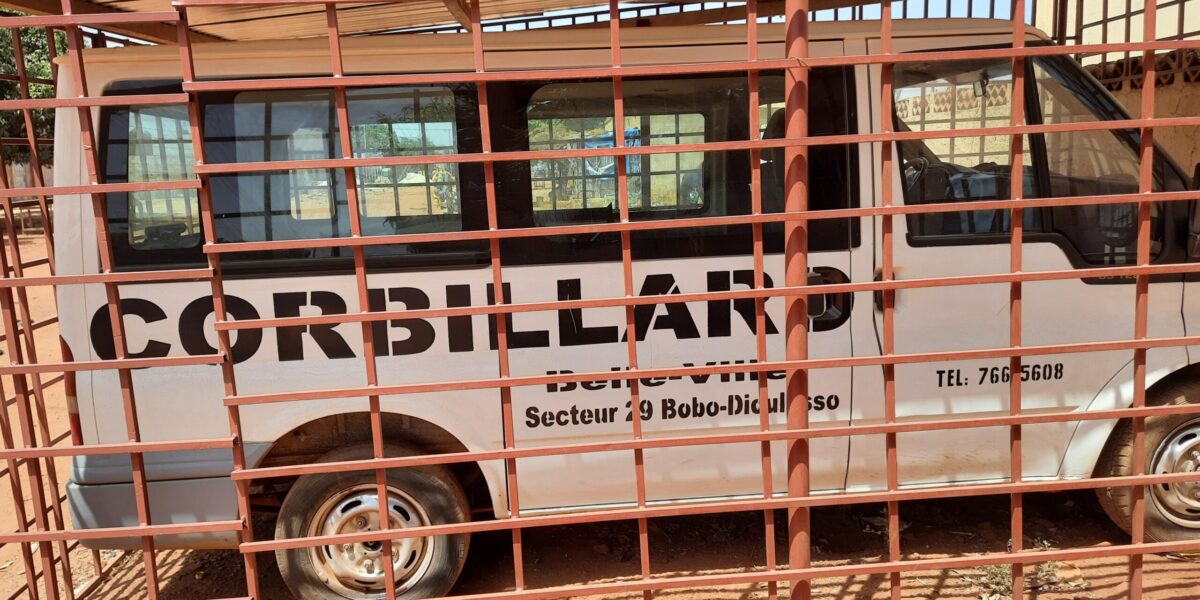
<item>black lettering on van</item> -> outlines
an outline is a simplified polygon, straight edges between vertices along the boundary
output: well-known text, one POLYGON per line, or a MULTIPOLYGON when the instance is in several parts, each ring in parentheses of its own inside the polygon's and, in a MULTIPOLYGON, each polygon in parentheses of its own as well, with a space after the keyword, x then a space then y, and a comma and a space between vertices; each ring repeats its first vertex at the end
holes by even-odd
MULTIPOLYGON (((214 311, 212 295, 199 298, 188 304, 181 313, 178 327, 179 339, 184 350, 190 355, 196 356, 216 353, 218 350, 209 344, 205 334, 205 321, 214 311)), ((234 363, 240 363, 252 357, 260 348, 263 335, 262 328, 241 329, 231 333, 231 352, 234 363)), ((250 303, 238 296, 226 295, 225 300, 227 317, 238 320, 258 319, 260 315, 250 303)))
MULTIPOLYGON (((686 303, 661 303, 667 314, 655 316, 660 304, 638 305, 635 309, 636 340, 644 341, 648 330, 652 328, 658 330, 668 329, 674 331, 676 339, 695 339, 701 337, 686 303)), ((638 296, 668 295, 681 293, 672 274, 653 274, 646 276, 638 296)), ((627 339, 627 334, 621 337, 623 341, 627 339)))
MULTIPOLYGON (((716 300, 708 302, 708 337, 728 337, 732 335, 731 308, 739 314, 752 333, 756 333, 755 300, 748 298, 729 300, 716 300)), ((732 289, 731 283, 745 286, 754 289, 754 270, 736 270, 731 272, 725 271, 714 271, 707 274, 708 285, 707 292, 724 292, 732 289)), ((778 330, 769 315, 764 314, 767 332, 770 335, 777 334, 778 330)), ((773 282, 768 274, 764 273, 764 288, 773 288, 773 282)))
MULTIPOLYGON (((448 345, 450 352, 470 352, 474 350, 473 323, 471 316, 453 316, 447 317, 448 345)), ((469 284, 446 285, 446 307, 467 307, 471 305, 471 292, 469 284)))
MULTIPOLYGON (((112 360, 116 358, 116 353, 113 338, 112 322, 108 306, 104 305, 96 312, 90 324, 90 335, 96 355, 103 360, 112 360)), ((168 317, 160 306, 148 300, 136 298, 127 298, 119 300, 122 316, 138 316, 146 323, 152 323, 164 320, 168 317)), ((169 343, 151 339, 144 348, 137 352, 127 351, 128 358, 155 358, 167 356, 171 348, 169 343)))
MULTIPOLYGON (((581 309, 565 309, 558 311, 559 339, 560 346, 569 346, 612 343, 618 342, 619 332, 619 326, 598 326, 588 327, 583 324, 583 314, 581 309)), ((559 301, 577 300, 582 298, 580 279, 569 279, 557 281, 557 297, 559 301)))
MULTIPOLYGON (((541 348, 550 347, 548 330, 516 331, 512 326, 512 321, 507 314, 503 316, 506 328, 508 345, 509 349, 530 348, 541 348)), ((488 315, 489 325, 490 346, 492 350, 498 349, 497 330, 497 315, 488 315)), ((486 293, 488 305, 495 304, 495 290, 493 284, 488 284, 486 293)), ((509 283, 503 283, 503 296, 507 304, 512 302, 511 287, 509 283)))
MULTIPOLYGON (((387 322, 379 321, 373 322, 372 334, 377 356, 384 356, 393 355, 407 355, 423 353, 434 344, 435 332, 431 323, 424 319, 393 319, 387 322), (389 344, 388 325, 393 328, 408 330, 408 334, 404 339, 393 341, 389 344)), ((371 311, 385 311, 387 302, 403 304, 406 310, 421 310, 430 308, 430 299, 422 290, 411 287, 395 287, 393 288, 368 290, 368 300, 371 311)))
MULTIPOLYGON (((318 345, 327 358, 354 358, 354 353, 341 335, 335 331, 336 324, 317 324, 317 325, 282 327, 277 329, 277 347, 280 361, 304 360, 302 337, 306 331, 318 345)), ((315 291, 310 293, 302 292, 277 293, 273 295, 275 316, 279 318, 300 316, 300 307, 310 304, 320 309, 322 314, 345 314, 347 305, 340 296, 332 292, 324 291, 315 291)))

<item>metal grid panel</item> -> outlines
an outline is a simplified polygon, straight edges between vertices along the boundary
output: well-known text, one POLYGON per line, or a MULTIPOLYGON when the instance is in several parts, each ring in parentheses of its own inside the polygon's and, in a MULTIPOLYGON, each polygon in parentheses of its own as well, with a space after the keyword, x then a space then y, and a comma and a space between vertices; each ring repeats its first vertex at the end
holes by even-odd
MULTIPOLYGON (((760 583, 776 598, 786 584, 791 598, 810 598, 813 578, 889 573, 892 597, 900 598, 902 572, 1011 563, 1014 589, 1023 589, 1023 567, 1032 562, 1128 555, 1130 596, 1141 597, 1144 554, 1200 549, 1200 541, 1146 543, 1144 538, 1145 486, 1200 479, 1195 473, 1146 474, 1145 421, 1150 416, 1200 413, 1198 405, 1146 405, 1146 356, 1149 349, 1197 344, 1199 337, 1152 338, 1148 332, 1149 281, 1154 275, 1200 272, 1200 264, 1151 265, 1151 204, 1197 200, 1199 193, 1153 191, 1154 128, 1198 123, 1196 118, 1154 119, 1154 84, 1142 87, 1142 118, 1115 122, 1026 125, 1021 102, 1014 103, 1010 126, 902 133, 892 130, 893 68, 898 64, 948 58, 944 52, 895 53, 892 5, 881 6, 881 53, 827 58, 809 57, 808 2, 787 0, 786 58, 760 59, 756 1, 747 3, 747 60, 717 64, 623 67, 619 4, 610 2, 611 65, 605 68, 561 69, 533 73, 491 70, 486 64, 479 3, 470 6, 474 71, 454 74, 361 76, 345 73, 337 3, 311 3, 324 8, 331 76, 284 81, 198 80, 188 24, 190 7, 252 4, 243 0, 179 0, 176 12, 93 16, 74 15, 71 0, 62 0, 62 17, 0 17, 2 27, 60 27, 66 32, 77 99, 29 100, 27 74, 19 72, 22 97, 0 107, 24 113, 35 160, 37 155, 31 108, 77 109, 89 185, 57 188, 35 178, 33 187, 4 189, 6 259, 0 297, 10 364, 0 369, 12 381, 22 443, 17 446, 4 404, 5 457, 15 498, 20 498, 22 465, 35 503, 32 524, 0 537, 0 544, 22 544, 30 596, 39 597, 36 572, 48 578, 40 593, 58 598, 57 572, 71 597, 68 541, 137 536, 150 595, 158 596, 155 535, 234 531, 239 536, 249 598, 260 597, 255 554, 283 549, 500 530, 512 532, 515 589, 475 597, 539 598, 661 590, 733 583, 760 583), (630 235, 636 231, 733 225, 753 227, 753 289, 673 295, 670 302, 751 299, 755 308, 757 363, 700 367, 640 367, 636 335, 627 338, 628 371, 515 376, 511 374, 508 318, 496 318, 497 378, 389 385, 379 383, 372 323, 397 318, 432 318, 623 306, 627 331, 636 330, 636 307, 666 301, 636 295, 630 235), (613 84, 614 132, 625 119, 624 80, 650 74, 745 73, 750 83, 749 141, 635 147, 614 133, 614 148, 494 152, 488 110, 490 84, 506 80, 606 78, 613 84), (495 167, 498 162, 560 158, 619 157, 716 150, 749 152, 752 186, 751 215, 631 222, 626 160, 615 160, 620 219, 617 223, 507 229, 499 227, 495 167), (770 428, 768 411, 760 411, 759 431, 683 437, 643 437, 641 420, 633 417, 627 441, 517 447, 511 390, 516 387, 611 379, 626 382, 632 406, 641 406, 640 381, 652 377, 773 372, 787 372, 787 428, 770 428), (263 478, 372 470, 378 495, 386 495, 388 469, 504 460, 509 516, 493 520, 265 541, 252 539, 250 485, 263 478), (896 366, 984 358, 1007 359, 1014 374, 1029 356, 1118 350, 1130 352, 1134 367, 1133 407, 1082 413, 1023 413, 1021 378, 1011 376, 1009 414, 968 419, 897 419, 896 366), (816 212, 809 209, 808 148, 818 145, 850 143, 879 149, 884 182, 892 181, 897 141, 987 135, 1010 137, 1011 199, 902 206, 884 184, 879 206, 816 212), (220 164, 206 162, 199 95, 205 92, 326 87, 333 90, 342 151, 341 158, 220 164), (220 174, 315 168, 343 170, 352 237, 333 239, 228 243, 217 240, 210 178, 220 174), (447 82, 476 84, 482 153, 355 158, 346 92, 352 87, 447 82), (228 316, 222 258, 233 252, 334 246, 352 248, 359 310, 347 314, 235 320, 228 316), (458 234, 363 235, 355 176, 358 167, 480 162, 484 171, 487 230, 458 234), (283 393, 240 394, 232 360, 231 331, 354 322, 361 324, 366 385, 283 393), (369 309, 367 248, 386 244, 437 242, 449 239, 487 239, 494 302, 463 307, 390 311, 369 309), (373 459, 257 468, 247 464, 240 407, 335 398, 367 399, 373 459), (572 233, 617 233, 621 241, 622 294, 604 298, 516 304, 506 299, 500 240, 572 233), (1140 130, 1139 193, 1095 196, 1024 198, 1022 137, 1035 133, 1126 129, 1140 130), (117 273, 106 221, 108 194, 121 191, 197 190, 208 268, 157 272, 117 273), (899 280, 894 264, 895 216, 988 209, 1010 214, 1009 273, 899 280), (197 180, 105 184, 101 173, 92 108, 109 105, 155 105, 187 102, 197 180), (503 449, 387 457, 380 396, 470 389, 496 389, 504 428, 503 449), (902 289, 1008 284, 1010 345, 982 350, 905 353, 896 351, 895 294, 902 289), (1022 211, 1047 207, 1138 202, 1136 264, 1082 270, 1025 271, 1022 211), (1023 283, 1100 276, 1135 278, 1134 336, 1125 340, 1028 346, 1021 337, 1023 283), (536 527, 626 520, 638 523, 640 579, 529 590, 525 585, 522 531, 536 527), (665 516, 763 511, 767 569, 715 575, 656 576, 652 568, 647 521, 665 516), (206 280, 211 283, 217 353, 193 357, 131 358, 123 329, 120 285, 136 282, 206 280), (82 26, 146 21, 176 23, 184 93, 105 97, 87 87, 82 26), (632 453, 637 506, 566 514, 522 515, 517 459, 616 450, 632 453), (213 364, 221 369, 230 430, 227 439, 142 442, 133 383, 136 369, 213 364), (909 500, 1003 494, 1011 497, 1011 550, 959 558, 904 559, 900 542, 900 504, 909 500), (646 449, 758 442, 763 473, 762 498, 656 505, 647 502, 644 454, 646 449), (1032 482, 1023 478, 1022 435, 1024 425, 1127 417, 1134 424, 1134 473, 1129 477, 1032 482), (1023 497, 1029 492, 1131 486, 1134 530, 1129 544, 1033 553, 1023 548, 1023 497), (231 522, 151 523, 144 455, 154 451, 230 448, 240 519, 231 522), (985 427, 1009 428, 1010 483, 913 489, 900 487, 898 434, 985 427), (49 195, 86 193, 91 201, 102 273, 66 276, 25 274, 12 225, 13 198, 34 195, 44 222, 49 223, 49 195), (39 362, 31 334, 26 286, 83 283, 103 283, 116 356, 109 360, 39 362), (138 526, 86 530, 65 529, 58 483, 51 457, 124 453, 131 455, 138 526), (43 389, 75 371, 115 370, 119 377, 128 443, 59 448, 46 430, 43 389), (809 136, 808 76, 812 67, 878 64, 882 77, 882 131, 838 136, 809 136), (813 220, 875 216, 881 220, 883 267, 878 281, 813 286, 808 279, 808 227, 813 220), (809 355, 809 297, 836 292, 878 292, 882 299, 882 355, 814 358, 809 355), (810 509, 871 502, 887 504, 888 557, 885 562, 813 567, 810 509), (809 371, 850 366, 883 368, 885 418, 882 424, 812 427, 808 419, 809 371), (810 439, 884 434, 887 490, 810 496, 810 439), (784 139, 762 140, 757 115, 760 72, 785 69, 787 123, 784 139), (785 213, 763 213, 759 154, 783 147, 787 164, 785 213), (785 223, 785 286, 770 288, 764 282, 764 224, 785 223), (786 357, 781 361, 767 360, 765 301, 778 297, 786 300, 786 357), (770 441, 787 440, 787 495, 772 494, 770 441), (788 510, 789 565, 775 568, 773 510, 788 510)), ((1071 52, 1143 52, 1146 81, 1155 79, 1154 54, 1195 42, 1124 42, 1069 48, 1025 46, 1024 1, 1015 1, 1011 47, 955 52, 953 58, 1011 58, 1014 97, 1023 97, 1025 59, 1071 52)), ((1149 5, 1143 18, 1147 41, 1154 39, 1155 8, 1149 5)), ((383 543, 387 581, 392 582, 391 545, 383 543)), ((768 402, 767 377, 759 376, 758 401, 768 402)), ((380 523, 388 523, 387 507, 380 507, 380 523)))

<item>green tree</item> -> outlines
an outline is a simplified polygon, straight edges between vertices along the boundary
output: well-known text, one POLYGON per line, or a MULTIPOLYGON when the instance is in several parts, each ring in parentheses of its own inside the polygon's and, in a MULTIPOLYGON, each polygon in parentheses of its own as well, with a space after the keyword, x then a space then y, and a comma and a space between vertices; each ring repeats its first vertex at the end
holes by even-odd
MULTIPOLYGON (((51 80, 52 73, 47 35, 43 28, 24 28, 20 30, 21 47, 24 53, 26 72, 29 78, 51 80)), ((0 136, 23 138, 27 135, 23 112, 18 110, 0 111, 0 136)), ((17 74, 11 29, 0 29, 0 72, 13 75, 17 74)), ((36 137, 40 139, 53 138, 54 112, 51 108, 31 111, 36 137)), ((3 159, 9 163, 23 163, 29 161, 29 149, 25 144, 3 145, 3 159)), ((0 99, 21 99, 20 85, 15 81, 0 81, 0 99)), ((30 83, 29 91, 31 98, 53 98, 56 92, 53 85, 30 83)), ((44 146, 39 148, 39 157, 44 166, 53 162, 52 147, 44 146)), ((58 56, 65 54, 65 38, 63 32, 55 32, 55 38, 58 56)))

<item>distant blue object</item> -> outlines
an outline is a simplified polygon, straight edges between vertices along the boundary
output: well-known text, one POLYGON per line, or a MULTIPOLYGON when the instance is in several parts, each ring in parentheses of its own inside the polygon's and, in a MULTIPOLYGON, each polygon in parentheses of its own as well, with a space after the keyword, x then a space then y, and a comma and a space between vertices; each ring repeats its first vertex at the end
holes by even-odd
MULTIPOLYGON (((585 159, 585 168, 587 176, 615 176, 615 160, 604 159, 599 165, 593 163, 593 159, 585 159)), ((584 142, 584 148, 614 148, 613 133, 605 132, 606 133, 585 137, 584 142)), ((625 144, 630 147, 642 145, 640 128, 625 129, 625 144)), ((640 157, 634 156, 626 156, 627 174, 640 174, 640 157)))

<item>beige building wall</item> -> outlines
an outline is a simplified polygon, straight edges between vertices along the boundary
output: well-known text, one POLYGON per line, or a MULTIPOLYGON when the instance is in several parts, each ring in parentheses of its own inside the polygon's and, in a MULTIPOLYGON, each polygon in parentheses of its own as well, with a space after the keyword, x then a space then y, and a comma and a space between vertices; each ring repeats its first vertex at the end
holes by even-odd
MULTIPOLYGON (((1033 24, 1053 37, 1060 31, 1065 34, 1068 43, 1080 42, 1085 44, 1112 43, 1142 40, 1144 23, 1141 11, 1148 0, 1039 0, 1033 24), (1059 25, 1056 15, 1059 5, 1064 3, 1066 8, 1064 23, 1059 25)), ((1200 0, 1157 0, 1156 39, 1200 38, 1200 0)), ((1178 74, 1170 85, 1157 87, 1155 115, 1161 117, 1186 116, 1200 116, 1200 82, 1186 83, 1182 74, 1178 74)), ((1155 132, 1156 139, 1191 176, 1193 166, 1200 160, 1200 127, 1159 128, 1155 132)), ((1140 89, 1134 89, 1126 82, 1114 94, 1134 117, 1140 116, 1140 89)), ((1101 55, 1084 57, 1084 65, 1101 62, 1101 55)), ((1126 58, 1125 53, 1109 53, 1109 62, 1126 58)))
MULTIPOLYGON (((1067 40, 1074 42, 1079 31, 1079 16, 1082 12, 1082 34, 1079 42, 1086 44, 1109 43, 1142 40, 1144 23, 1140 11, 1147 0, 1045 0, 1038 3, 1034 21, 1035 26, 1054 37, 1059 27, 1055 15, 1061 2, 1066 4, 1065 32, 1067 40)), ((1157 39, 1178 39, 1182 37, 1195 37, 1200 30, 1200 3, 1195 0, 1158 0, 1158 8, 1156 20, 1157 39)), ((1121 58, 1122 55, 1110 55, 1110 59, 1121 58)), ((1098 61, 1100 57, 1093 57, 1091 61, 1098 61)))
MULTIPOLYGON (((1200 82, 1185 82, 1183 77, 1177 76, 1172 84, 1156 88, 1155 117, 1162 117, 1200 116, 1200 82)), ((1195 164, 1200 161, 1200 126, 1156 128, 1154 132, 1155 140, 1173 157, 1190 177, 1195 164)), ((1128 84, 1113 94, 1127 109, 1130 114, 1135 118, 1140 116, 1141 99, 1141 89, 1132 89, 1128 84)))

